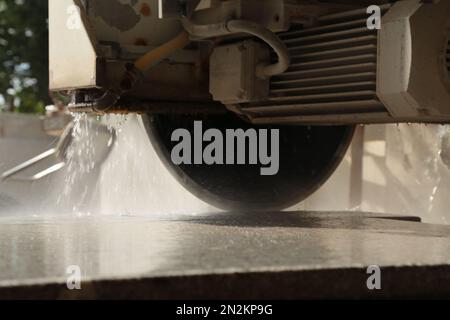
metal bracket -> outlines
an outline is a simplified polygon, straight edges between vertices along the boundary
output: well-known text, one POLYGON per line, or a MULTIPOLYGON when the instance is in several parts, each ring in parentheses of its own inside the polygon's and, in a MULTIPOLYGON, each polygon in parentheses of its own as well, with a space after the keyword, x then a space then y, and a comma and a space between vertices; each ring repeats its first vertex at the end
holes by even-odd
POLYGON ((159 19, 172 18, 180 18, 183 14, 183 7, 181 3, 177 0, 159 0, 158 3, 158 15, 159 19))

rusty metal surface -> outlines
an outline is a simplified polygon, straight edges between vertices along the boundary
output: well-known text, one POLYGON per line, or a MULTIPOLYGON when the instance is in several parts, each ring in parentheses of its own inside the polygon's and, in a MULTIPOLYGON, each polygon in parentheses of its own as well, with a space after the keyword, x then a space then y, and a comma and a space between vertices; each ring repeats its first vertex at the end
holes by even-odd
POLYGON ((450 227, 417 223, 412 217, 398 220, 377 215, 354 213, 319 213, 298 212, 254 214, 233 213, 196 216, 158 216, 146 218, 74 218, 0 219, 0 298, 225 298, 307 298, 330 297, 387 297, 450 296, 450 227), (80 265, 84 279, 81 291, 67 291, 65 269, 71 265, 80 265), (367 276, 366 267, 374 264, 382 267, 382 291, 368 291, 366 284, 367 276))

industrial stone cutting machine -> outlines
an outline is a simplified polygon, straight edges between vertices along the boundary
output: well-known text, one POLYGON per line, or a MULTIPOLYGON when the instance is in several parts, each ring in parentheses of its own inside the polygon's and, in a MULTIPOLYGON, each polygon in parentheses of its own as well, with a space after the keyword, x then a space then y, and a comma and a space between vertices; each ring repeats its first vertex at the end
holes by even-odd
POLYGON ((198 197, 220 208, 258 210, 281 209, 302 201, 321 186, 333 172, 342 159, 352 139, 356 125, 379 123, 450 123, 450 0, 357 1, 314 0, 49 0, 50 58, 50 90, 67 98, 69 111, 103 114, 110 113, 138 113, 142 115, 148 134, 161 159, 181 184, 198 197), (174 144, 171 134, 181 127, 192 132, 194 121, 202 121, 204 129, 215 129, 224 132, 228 129, 279 128, 279 172, 274 175, 261 176, 259 165, 174 164, 170 155, 174 144))

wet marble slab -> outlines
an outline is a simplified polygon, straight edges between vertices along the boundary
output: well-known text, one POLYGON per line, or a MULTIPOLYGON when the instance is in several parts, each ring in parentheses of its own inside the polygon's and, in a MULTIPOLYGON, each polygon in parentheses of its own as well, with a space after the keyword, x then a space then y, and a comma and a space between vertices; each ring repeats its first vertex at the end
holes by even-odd
POLYGON ((198 215, 167 215, 143 217, 68 217, 0 218, 0 299, 28 298, 147 299, 232 299, 265 298, 411 297, 450 296, 450 226, 425 224, 412 217, 397 217, 366 213, 275 212, 271 213, 222 213, 198 215), (380 266, 382 274, 382 290, 370 291, 367 287, 367 268, 370 264, 380 266), (81 272, 81 290, 67 290, 68 270, 70 266, 77 266, 81 272))

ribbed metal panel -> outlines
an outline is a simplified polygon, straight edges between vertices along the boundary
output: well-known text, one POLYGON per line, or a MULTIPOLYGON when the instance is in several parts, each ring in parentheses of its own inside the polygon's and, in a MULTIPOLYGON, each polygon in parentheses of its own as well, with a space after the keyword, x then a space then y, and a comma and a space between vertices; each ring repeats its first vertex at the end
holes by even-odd
MULTIPOLYGON (((264 123, 276 122, 277 117, 284 123, 289 123, 289 118, 296 123, 301 122, 302 116, 308 119, 316 114, 325 117, 341 116, 347 114, 353 118, 357 114, 372 113, 378 117, 387 111, 378 99, 376 93, 377 55, 378 32, 367 28, 367 16, 366 9, 325 16, 319 19, 318 25, 308 29, 293 30, 279 35, 289 49, 292 57, 292 64, 287 72, 272 78, 270 96, 267 102, 241 105, 242 110, 257 122, 264 123)), ((388 9, 389 5, 381 7, 385 13, 388 9)))
POLYGON ((450 41, 449 39, 448 43, 446 55, 447 69, 450 77, 450 41))

